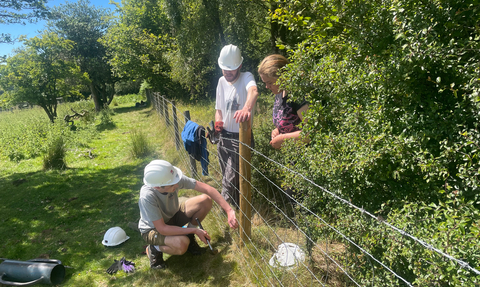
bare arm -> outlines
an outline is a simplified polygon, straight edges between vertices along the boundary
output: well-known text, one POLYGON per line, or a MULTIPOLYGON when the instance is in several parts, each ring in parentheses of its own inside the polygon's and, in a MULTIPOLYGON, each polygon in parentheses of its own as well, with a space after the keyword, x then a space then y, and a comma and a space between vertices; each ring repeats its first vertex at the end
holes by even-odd
POLYGON ((221 121, 222 122, 223 122, 223 118, 221 110, 216 110, 215 117, 215 122, 221 121))
POLYGON ((247 100, 244 106, 241 110, 235 112, 234 117, 233 117, 236 121, 236 123, 248 121, 250 119, 252 110, 255 104, 258 97, 258 91, 256 86, 253 86, 249 88, 247 96, 247 100))
MULTIPOLYGON (((276 149, 280 149, 283 142, 288 139, 292 138, 296 140, 302 139, 305 143, 311 142, 307 135, 301 137, 301 131, 297 131, 290 133, 281 134, 273 132, 276 130, 272 131, 272 139, 270 143, 271 146, 276 149)), ((308 110, 308 105, 303 105, 297 112, 298 115, 303 122, 303 113, 308 110)))
POLYGON ((198 191, 202 193, 207 194, 211 198, 218 204, 219 204, 226 213, 228 217, 228 222, 230 226, 230 227, 234 229, 238 227, 238 223, 236 219, 235 212, 220 194, 217 190, 209 185, 199 181, 197 181, 194 190, 198 191))

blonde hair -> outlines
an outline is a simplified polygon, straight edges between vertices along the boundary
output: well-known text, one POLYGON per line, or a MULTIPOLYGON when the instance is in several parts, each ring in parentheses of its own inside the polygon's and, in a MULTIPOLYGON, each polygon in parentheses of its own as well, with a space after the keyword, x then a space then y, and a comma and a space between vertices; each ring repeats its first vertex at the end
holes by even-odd
POLYGON ((267 76, 271 78, 278 78, 279 76, 279 70, 289 63, 288 59, 287 59, 283 56, 279 54, 273 54, 264 58, 260 64, 258 70, 259 74, 267 76))

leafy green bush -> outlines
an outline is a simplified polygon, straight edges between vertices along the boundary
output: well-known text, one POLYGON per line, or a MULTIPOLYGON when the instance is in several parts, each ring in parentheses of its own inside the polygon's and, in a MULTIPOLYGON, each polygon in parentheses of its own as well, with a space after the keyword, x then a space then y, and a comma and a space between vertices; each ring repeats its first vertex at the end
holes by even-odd
MULTIPOLYGON (((272 12, 271 18, 295 31, 302 42, 298 44, 282 43, 289 50, 291 63, 282 77, 283 86, 297 99, 305 97, 311 104, 305 120, 304 132, 308 132, 312 141, 300 154, 295 146, 284 146, 285 163, 294 162, 298 172, 352 203, 404 227, 409 224, 408 231, 423 238, 433 238, 432 244, 448 250, 459 259, 478 256, 477 248, 469 244, 463 245, 462 252, 450 248, 451 244, 471 237, 461 230, 447 232, 448 236, 441 236, 437 226, 454 226, 477 220, 479 205, 479 175, 480 165, 478 158, 480 144, 479 117, 479 67, 480 55, 476 52, 480 48, 478 24, 479 4, 461 1, 439 1, 415 2, 402 0, 359 2, 331 1, 327 3, 288 1, 272 12), (431 218, 417 225, 423 213, 415 211, 417 207, 431 218), (456 217, 456 223, 452 225, 449 213, 456 217), (450 203, 452 194, 456 196, 456 204, 450 203), (427 207, 433 208, 427 213, 427 207)), ((438 263, 424 247, 411 245, 389 233, 358 215, 353 217, 326 193, 311 185, 305 185, 303 204, 315 213, 324 215, 348 235, 363 244, 382 262, 386 262, 408 280, 420 286, 430 285, 447 286, 451 285, 472 286, 465 278, 473 275, 456 266, 438 263), (416 270, 419 258, 430 258, 420 264, 434 263, 431 270, 425 266, 416 270), (403 248, 390 249, 396 240, 405 244, 403 248), (453 275, 452 284, 445 281, 453 275)), ((398 286, 401 282, 376 268, 376 277, 383 278, 377 286, 398 286)), ((348 262, 358 262, 359 266, 370 265, 360 251, 354 250, 346 255, 348 262)), ((285 174, 284 184, 299 184, 297 175, 285 174)), ((357 275, 369 282, 372 275, 368 267, 357 275)))
POLYGON ((101 110, 98 114, 100 121, 101 122, 97 125, 101 129, 106 129, 115 127, 115 123, 113 121, 113 117, 114 111, 112 110, 107 106, 105 108, 101 110))

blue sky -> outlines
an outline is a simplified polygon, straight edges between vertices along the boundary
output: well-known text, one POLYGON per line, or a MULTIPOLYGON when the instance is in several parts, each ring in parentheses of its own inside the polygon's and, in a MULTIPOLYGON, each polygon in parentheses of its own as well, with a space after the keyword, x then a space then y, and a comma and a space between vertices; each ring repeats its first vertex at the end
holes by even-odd
MULTIPOLYGON (((19 25, 21 24, 4 24, 0 25, 0 30, 5 33, 10 33, 12 36, 17 37, 21 35, 25 35, 29 38, 37 36, 39 34, 38 31, 44 30, 45 21, 43 21, 33 24, 19 25)), ((7 55, 11 56, 14 55, 13 49, 21 46, 21 43, 16 42, 15 44, 8 44, 0 43, 0 56, 7 55)), ((109 4, 110 0, 90 0, 91 5, 105 7, 114 10, 115 6, 111 4, 109 4)), ((57 6, 61 4, 65 4, 67 2, 75 2, 77 1, 54 0, 49 0, 46 5, 49 7, 57 6)))

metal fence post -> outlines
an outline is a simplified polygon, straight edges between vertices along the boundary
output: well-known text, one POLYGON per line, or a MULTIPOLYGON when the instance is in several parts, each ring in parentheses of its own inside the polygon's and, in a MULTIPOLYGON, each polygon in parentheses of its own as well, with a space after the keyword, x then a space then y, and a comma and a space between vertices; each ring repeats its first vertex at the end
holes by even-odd
MULTIPOLYGON (((196 161, 193 157, 192 155, 189 155, 190 162, 191 174, 192 177, 195 178, 197 174, 196 161)), ((185 111, 184 114, 185 120, 185 124, 189 119, 190 121, 190 113, 189 111, 185 111)))
POLYGON ((240 176, 239 180, 240 186, 240 207, 241 211, 240 222, 240 235, 243 241, 248 241, 251 236, 251 183, 251 167, 249 163, 251 162, 251 151, 249 147, 251 144, 251 138, 252 134, 251 127, 251 118, 249 121, 240 123, 239 140, 240 140, 239 147, 239 152, 240 156, 239 161, 239 168, 240 176))

